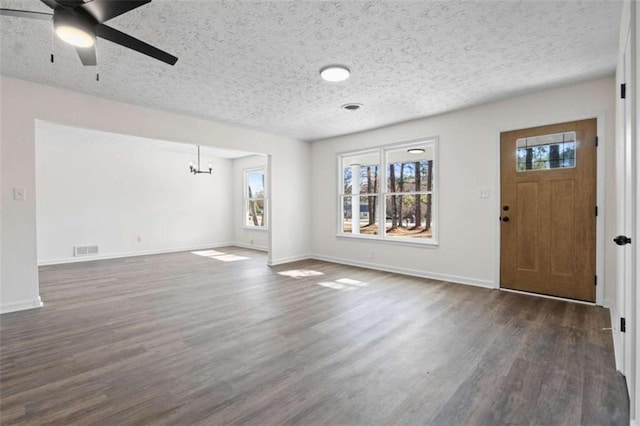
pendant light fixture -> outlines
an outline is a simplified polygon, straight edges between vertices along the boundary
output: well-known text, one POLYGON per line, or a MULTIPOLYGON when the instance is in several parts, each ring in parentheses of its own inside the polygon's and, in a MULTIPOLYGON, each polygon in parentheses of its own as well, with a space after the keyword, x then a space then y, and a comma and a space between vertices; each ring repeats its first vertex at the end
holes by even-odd
POLYGON ((198 146, 197 149, 197 153, 198 157, 197 162, 197 168, 195 167, 193 162, 191 162, 189 168, 190 168, 190 172, 195 175, 204 173, 207 174, 212 174, 212 165, 210 162, 209 165, 208 170, 200 170, 200 146, 198 146))

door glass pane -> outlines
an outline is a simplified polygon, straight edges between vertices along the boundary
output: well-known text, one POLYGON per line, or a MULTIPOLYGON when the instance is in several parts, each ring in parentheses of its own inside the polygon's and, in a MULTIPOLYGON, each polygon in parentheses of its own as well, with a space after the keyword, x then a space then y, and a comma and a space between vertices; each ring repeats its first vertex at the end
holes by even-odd
POLYGON ((516 168, 518 172, 564 168, 571 168, 575 167, 576 159, 576 132, 565 132, 563 133, 551 134, 517 139, 516 144, 517 148, 517 161, 516 168))

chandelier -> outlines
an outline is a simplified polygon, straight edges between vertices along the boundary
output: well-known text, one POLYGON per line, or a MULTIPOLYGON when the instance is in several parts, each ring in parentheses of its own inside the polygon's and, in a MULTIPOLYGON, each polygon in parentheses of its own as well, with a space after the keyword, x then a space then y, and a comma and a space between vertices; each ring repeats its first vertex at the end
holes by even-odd
POLYGON ((198 146, 197 149, 197 156, 198 154, 197 163, 197 168, 195 167, 193 162, 190 162, 189 169, 190 167, 190 173, 192 173, 195 175, 204 173, 207 174, 212 174, 212 165, 213 164, 209 163, 208 170, 201 170, 200 167, 200 146, 198 146))

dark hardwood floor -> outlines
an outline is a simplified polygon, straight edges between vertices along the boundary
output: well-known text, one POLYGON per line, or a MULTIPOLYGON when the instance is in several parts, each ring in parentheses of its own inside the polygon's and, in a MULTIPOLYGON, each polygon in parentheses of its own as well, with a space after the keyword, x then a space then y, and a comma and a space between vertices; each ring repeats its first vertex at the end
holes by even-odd
POLYGON ((40 268, 41 292, 45 308, 0 315, 0 419, 2 424, 182 424, 309 424, 432 424, 440 425, 559 424, 628 425, 628 404, 623 379, 615 370, 608 311, 602 308, 392 274, 316 261, 306 261, 270 268, 263 253, 233 247, 215 250, 233 255, 204 257, 189 252, 44 267, 40 268), (291 276, 278 274, 294 270, 291 276))

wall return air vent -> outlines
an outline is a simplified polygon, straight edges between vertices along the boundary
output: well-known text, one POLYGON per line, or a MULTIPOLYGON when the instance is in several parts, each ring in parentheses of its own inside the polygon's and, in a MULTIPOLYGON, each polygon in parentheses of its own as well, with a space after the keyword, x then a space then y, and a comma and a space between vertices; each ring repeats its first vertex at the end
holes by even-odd
POLYGON ((93 245, 89 246, 74 246, 74 255, 75 257, 97 255, 99 252, 99 246, 97 245, 93 245))

